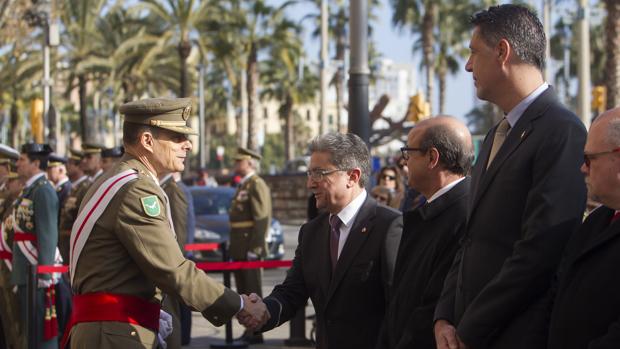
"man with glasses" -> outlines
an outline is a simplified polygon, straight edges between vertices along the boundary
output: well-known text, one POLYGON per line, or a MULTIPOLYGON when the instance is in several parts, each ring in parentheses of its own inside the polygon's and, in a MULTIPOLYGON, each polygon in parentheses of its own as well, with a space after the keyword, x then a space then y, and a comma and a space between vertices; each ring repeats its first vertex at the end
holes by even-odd
POLYGON ((264 301, 272 319, 261 329, 267 331, 291 319, 299 309, 304 307, 308 298, 312 300, 316 312, 318 348, 345 348, 368 349, 374 348, 385 311, 388 284, 392 274, 397 246, 392 239, 397 243, 402 229, 402 217, 398 211, 378 204, 364 189, 368 182, 370 171, 370 154, 366 145, 357 135, 332 133, 315 138, 310 144, 311 157, 309 165, 307 187, 314 193, 317 207, 326 211, 301 227, 293 264, 283 283, 275 287, 273 291, 264 301))
POLYGON ((406 147, 401 148, 403 158, 407 159, 409 186, 428 198, 425 204, 403 214, 404 224, 394 275, 390 302, 382 328, 378 349, 414 348, 419 349, 435 349, 436 345, 432 330, 434 309, 440 296, 444 280, 459 246, 459 241, 465 233, 470 179, 466 176, 469 172, 474 157, 471 136, 466 126, 461 122, 451 117, 439 116, 418 123, 410 132, 406 147))
POLYGON ((585 176, 589 195, 591 199, 602 204, 590 214, 568 243, 562 263, 558 273, 558 285, 556 289, 553 310, 551 314, 548 349, 606 348, 617 348, 620 341, 620 281, 616 275, 620 262, 620 107, 608 111, 597 118, 590 129, 584 153, 584 163, 581 168, 585 176))
POLYGON ((468 225, 462 246, 446 279, 442 295, 435 312, 435 332, 438 348, 470 348, 533 349, 546 347, 546 297, 564 247, 573 231, 581 221, 586 201, 585 186, 579 168, 582 163, 581 154, 586 136, 585 128, 576 116, 560 103, 552 87, 545 83, 542 73, 545 63, 545 34, 540 20, 525 6, 504 3, 472 16, 473 33, 470 43, 471 54, 464 68, 472 74, 477 96, 498 106, 507 115, 487 135, 472 173, 468 225))

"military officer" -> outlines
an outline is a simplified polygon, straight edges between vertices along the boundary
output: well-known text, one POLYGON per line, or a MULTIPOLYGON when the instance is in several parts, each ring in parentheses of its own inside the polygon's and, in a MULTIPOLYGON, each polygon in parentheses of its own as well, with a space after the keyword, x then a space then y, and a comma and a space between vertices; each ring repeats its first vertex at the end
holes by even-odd
MULTIPOLYGON (((58 197, 51 183, 47 180, 45 173, 48 163, 48 157, 52 150, 48 144, 27 143, 22 146, 20 156, 16 163, 17 172, 25 184, 21 195, 16 201, 13 207, 14 223, 13 221, 14 237, 12 283, 17 286, 17 294, 21 311, 22 324, 27 317, 25 304, 27 300, 26 284, 28 276, 28 265, 53 265, 55 261, 58 236, 58 197)), ((57 331, 49 330, 56 320, 54 305, 50 303, 54 287, 51 274, 39 274, 36 296, 36 318, 35 322, 36 336, 27 340, 37 340, 37 348, 58 348, 57 331)))
POLYGON ((105 146, 95 143, 83 143, 82 148, 83 156, 81 161, 80 166, 84 172, 86 174, 90 177, 91 183, 95 181, 103 172, 102 165, 102 158, 101 154, 105 146))
POLYGON ((88 176, 82 169, 81 164, 84 154, 81 150, 71 149, 69 158, 67 162, 67 172, 71 182, 71 190, 65 203, 61 208, 60 214, 59 233, 59 248, 61 256, 65 262, 69 263, 69 242, 71 230, 74 222, 77 217, 77 213, 82 200, 91 183, 88 176))
MULTIPOLYGON (((264 259, 267 255, 266 235, 270 226, 272 210, 270 190, 264 180, 256 174, 257 162, 262 158, 258 153, 244 148, 238 148, 238 153, 235 157, 234 172, 242 178, 237 189, 230 209, 229 216, 231 228, 230 237, 230 257, 236 261, 248 261, 264 259)), ((244 294, 255 293, 262 297, 261 269, 248 269, 234 271, 237 292, 244 294)), ((249 343, 253 344, 262 342, 262 334, 256 335, 246 331, 241 339, 249 343)))
MULTIPOLYGON (((6 170, 6 175, 2 170, 4 189, 0 191, 0 311, 0 317, 3 331, 7 345, 11 348, 22 348, 25 346, 24 337, 21 333, 20 316, 17 297, 13 290, 13 286, 11 282, 13 233, 12 214, 13 203, 18 196, 23 186, 22 182, 16 172, 12 172, 14 165, 13 154, 19 154, 16 150, 9 159, 5 158, 0 159, 0 167, 6 170)), ((7 154, 0 151, 0 157, 8 156, 7 154)))
POLYGON ((3 144, 0 144, 0 193, 5 187, 5 183, 7 179, 7 176, 11 169, 11 167, 14 163, 19 157, 19 152, 12 148, 3 144))
POLYGON ((101 165, 104 172, 108 170, 116 164, 120 159, 124 153, 124 149, 121 145, 116 147, 106 148, 101 151, 101 165))
POLYGON ((48 163, 47 174, 49 180, 54 186, 58 195, 60 207, 63 207, 68 197, 71 190, 71 183, 67 174, 67 167, 66 169, 67 158, 60 156, 56 154, 52 153, 49 157, 48 163))
POLYGON ((160 311, 161 298, 156 289, 178 298, 217 326, 224 324, 237 313, 254 316, 256 325, 266 321, 257 304, 251 302, 247 296, 240 296, 212 279, 196 267, 194 263, 184 258, 175 238, 168 199, 159 185, 158 175, 169 172, 181 172, 184 168, 184 161, 192 147, 187 135, 196 133, 186 125, 191 110, 191 98, 173 99, 156 98, 132 102, 120 106, 120 112, 126 116, 123 126, 123 141, 126 153, 117 165, 97 179, 85 197, 71 235, 71 271, 74 306, 70 343, 72 348, 155 348, 159 337, 165 337, 169 329, 165 314, 160 311))

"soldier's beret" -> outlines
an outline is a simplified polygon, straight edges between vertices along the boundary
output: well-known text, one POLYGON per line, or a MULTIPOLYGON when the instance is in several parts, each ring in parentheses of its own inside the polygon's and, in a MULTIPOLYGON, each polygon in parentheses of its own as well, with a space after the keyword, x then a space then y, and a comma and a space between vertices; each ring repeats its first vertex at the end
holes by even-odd
POLYGON ((117 158, 121 157, 124 153, 124 147, 122 146, 116 146, 118 147, 107 148, 102 150, 101 155, 104 158, 117 158))
POLYGON ((28 143, 22 145, 21 149, 21 153, 29 154, 34 155, 46 155, 50 154, 53 150, 48 144, 28 143))
POLYGON ((237 154, 234 158, 236 160, 240 160, 249 159, 253 158, 257 160, 261 160, 262 156, 258 153, 248 149, 240 147, 238 147, 237 154))
POLYGON ((4 162, 3 163, 11 162, 9 161, 11 160, 15 161, 19 159, 19 152, 15 149, 6 145, 2 144, 0 144, 0 159, 3 160, 9 160, 4 162))
POLYGON ((51 153, 48 159, 48 168, 51 167, 59 166, 67 163, 67 158, 66 158, 54 153, 51 153))
POLYGON ((84 154, 94 154, 101 153, 105 146, 101 144, 93 143, 84 143, 82 146, 82 150, 84 154))
POLYGON ((70 154, 69 158, 70 160, 79 161, 83 158, 84 154, 82 151, 75 149, 70 149, 70 154))
POLYGON ((183 134, 188 134, 195 135, 198 133, 187 125, 187 121, 191 113, 191 98, 150 98, 127 103, 120 106, 119 111, 125 115, 125 122, 152 126, 183 134))

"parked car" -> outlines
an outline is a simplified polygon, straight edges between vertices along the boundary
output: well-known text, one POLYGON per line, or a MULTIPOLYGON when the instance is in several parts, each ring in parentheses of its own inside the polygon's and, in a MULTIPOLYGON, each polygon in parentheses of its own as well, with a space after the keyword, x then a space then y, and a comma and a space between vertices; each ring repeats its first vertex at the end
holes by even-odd
MULTIPOLYGON (((235 193, 235 189, 230 187, 211 187, 195 186, 189 188, 193 196, 194 208, 196 219, 196 227, 194 236, 196 243, 215 243, 228 242, 230 234, 230 225, 228 213, 235 193)), ((268 249, 267 259, 274 260, 281 260, 284 256, 284 241, 282 228, 278 220, 272 219, 266 238, 268 249)), ((222 256, 221 251, 194 251, 194 259, 198 261, 222 261, 222 256)))

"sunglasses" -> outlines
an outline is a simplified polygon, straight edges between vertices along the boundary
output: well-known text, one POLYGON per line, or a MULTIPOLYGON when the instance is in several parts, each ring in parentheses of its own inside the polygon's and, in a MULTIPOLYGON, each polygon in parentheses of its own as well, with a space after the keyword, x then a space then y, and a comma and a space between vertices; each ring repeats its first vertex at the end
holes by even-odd
POLYGON ((388 201, 388 198, 383 196, 375 195, 374 197, 377 201, 386 202, 388 201))
POLYGON ((400 148, 402 156, 402 157, 404 160, 408 160, 410 157, 409 152, 411 152, 418 151, 423 153, 426 152, 427 149, 422 148, 406 147, 402 147, 400 148))
POLYGON ((384 175, 380 177, 383 179, 388 180, 396 180, 396 177, 394 176, 388 175, 384 175))
POLYGON ((586 167, 590 167, 590 162, 600 156, 620 152, 620 147, 607 151, 594 153, 590 153, 584 152, 584 163, 586 167))

